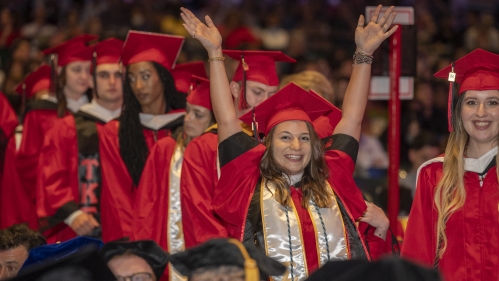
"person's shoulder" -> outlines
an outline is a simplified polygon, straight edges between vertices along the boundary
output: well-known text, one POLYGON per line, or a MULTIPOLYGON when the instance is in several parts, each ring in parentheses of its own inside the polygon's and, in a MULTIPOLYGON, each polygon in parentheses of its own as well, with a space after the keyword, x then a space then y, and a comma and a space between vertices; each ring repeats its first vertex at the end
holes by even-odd
POLYGON ((169 136, 166 137, 162 138, 159 140, 157 142, 153 147, 151 150, 152 153, 152 151, 157 152, 164 152, 173 150, 176 146, 176 140, 169 136))
POLYGON ((208 147, 216 151, 218 146, 218 135, 212 132, 207 132, 205 133, 204 133, 198 137, 197 137, 192 140, 191 141, 188 146, 192 144, 192 146, 204 147, 208 147))
POLYGON ((112 134, 116 134, 117 136, 120 123, 119 120, 115 120, 117 119, 110 121, 104 125, 104 132, 110 133, 112 134))

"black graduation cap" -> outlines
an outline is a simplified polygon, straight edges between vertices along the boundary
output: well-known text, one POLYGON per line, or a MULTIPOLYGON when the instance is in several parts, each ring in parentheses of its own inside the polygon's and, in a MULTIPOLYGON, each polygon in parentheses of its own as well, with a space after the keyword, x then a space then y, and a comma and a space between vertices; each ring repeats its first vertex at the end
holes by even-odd
POLYGON ((17 276, 9 280, 16 281, 50 281, 54 280, 63 281, 107 281, 116 280, 115 276, 107 266, 107 265, 99 255, 97 246, 93 245, 88 245, 74 252, 59 259, 50 261, 46 263, 34 264, 17 276))
POLYGON ((104 245, 101 249, 100 253, 103 259, 108 263, 113 257, 122 255, 126 253, 132 254, 142 258, 150 265, 153 270, 157 280, 159 280, 163 273, 168 263, 169 258, 169 254, 162 249, 157 243, 151 240, 138 240, 140 241, 128 242, 123 242, 119 241, 115 242, 110 242, 104 245))
POLYGON ((190 277, 195 270, 203 268, 210 268, 214 269, 223 266, 236 266, 245 270, 245 279, 248 281, 263 280, 267 280, 269 276, 280 276, 285 273, 286 267, 278 262, 268 257, 260 250, 253 245, 244 245, 236 239, 225 239, 219 238, 210 240, 200 245, 170 256, 170 262, 175 269, 179 271, 182 275, 190 277))
POLYGON ((307 278, 306 281, 393 281, 439 281, 443 280, 436 269, 423 267, 415 264, 403 259, 397 258, 388 258, 373 262, 361 260, 335 261, 331 261, 327 263, 307 278))

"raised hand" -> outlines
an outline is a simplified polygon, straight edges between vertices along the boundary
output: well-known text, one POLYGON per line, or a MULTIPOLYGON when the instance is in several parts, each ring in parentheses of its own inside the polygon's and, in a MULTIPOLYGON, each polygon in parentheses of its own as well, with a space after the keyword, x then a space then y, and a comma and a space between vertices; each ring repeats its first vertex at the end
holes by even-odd
POLYGON ((397 30, 398 26, 395 26, 389 29, 396 15, 393 11, 394 7, 392 6, 386 11, 382 17, 378 20, 379 16, 382 7, 380 4, 375 11, 369 23, 365 27, 365 19, 363 15, 359 16, 358 25, 355 34, 355 42, 357 46, 357 50, 364 53, 368 55, 372 55, 382 42, 391 35, 397 30))
POLYGON ((198 39, 208 52, 208 55, 211 57, 220 55, 222 51, 222 38, 220 33, 209 16, 207 14, 205 17, 206 25, 202 22, 189 10, 185 8, 181 8, 181 16, 184 21, 183 25, 192 37, 198 39))

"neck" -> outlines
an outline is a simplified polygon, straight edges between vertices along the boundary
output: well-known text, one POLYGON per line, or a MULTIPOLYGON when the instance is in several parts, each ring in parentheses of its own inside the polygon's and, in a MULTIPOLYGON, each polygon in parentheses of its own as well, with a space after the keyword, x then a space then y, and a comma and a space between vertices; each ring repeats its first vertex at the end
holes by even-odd
POLYGON ((111 111, 114 111, 122 107, 122 99, 115 100, 111 101, 102 99, 101 98, 97 98, 94 96, 96 103, 105 108, 111 111))
POLYGON ((492 149, 493 149, 496 144, 495 142, 491 144, 479 144, 474 142, 470 142, 465 152, 467 155, 467 157, 477 159, 481 157, 492 149))
POLYGON ((162 100, 161 102, 155 103, 149 105, 145 105, 141 106, 142 112, 148 114, 154 115, 158 115, 165 114, 166 110, 166 101, 162 100))
POLYGON ((77 100, 81 98, 82 97, 84 93, 79 93, 73 92, 71 91, 66 88, 65 90, 64 88, 64 93, 65 97, 70 99, 77 100))

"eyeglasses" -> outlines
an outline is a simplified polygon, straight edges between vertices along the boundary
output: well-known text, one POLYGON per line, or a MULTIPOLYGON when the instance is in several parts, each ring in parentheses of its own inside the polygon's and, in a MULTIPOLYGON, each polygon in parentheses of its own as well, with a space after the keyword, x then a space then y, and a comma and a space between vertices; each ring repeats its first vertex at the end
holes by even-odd
POLYGON ((129 280, 130 281, 148 281, 152 280, 152 273, 140 272, 132 275, 126 276, 116 276, 117 280, 118 281, 125 281, 129 280))

